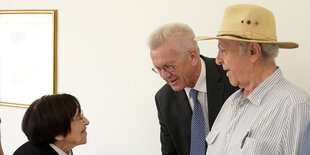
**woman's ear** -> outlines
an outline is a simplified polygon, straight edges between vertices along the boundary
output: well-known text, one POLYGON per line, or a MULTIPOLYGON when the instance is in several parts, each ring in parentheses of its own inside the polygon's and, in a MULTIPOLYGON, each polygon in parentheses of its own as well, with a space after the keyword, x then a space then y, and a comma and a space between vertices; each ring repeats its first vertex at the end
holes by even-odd
POLYGON ((64 136, 62 135, 58 135, 54 138, 58 141, 60 141, 64 139, 64 136))

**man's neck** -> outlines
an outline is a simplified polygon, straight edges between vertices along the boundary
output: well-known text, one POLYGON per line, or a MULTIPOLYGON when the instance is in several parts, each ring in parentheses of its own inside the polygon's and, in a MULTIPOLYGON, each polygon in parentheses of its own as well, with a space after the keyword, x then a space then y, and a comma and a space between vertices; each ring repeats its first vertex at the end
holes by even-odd
POLYGON ((200 56, 198 60, 198 61, 195 67, 196 68, 193 68, 192 74, 187 75, 190 76, 187 78, 192 79, 189 87, 191 88, 195 87, 196 84, 198 80, 201 73, 201 70, 202 66, 201 68, 202 62, 201 64, 200 56))
POLYGON ((274 62, 268 62, 262 65, 261 63, 260 66, 255 66, 253 71, 250 74, 250 80, 246 86, 242 88, 244 88, 244 92, 242 96, 242 98, 246 97, 247 96, 252 92, 253 92, 256 87, 258 86, 266 79, 272 74, 273 74, 277 67, 274 62))

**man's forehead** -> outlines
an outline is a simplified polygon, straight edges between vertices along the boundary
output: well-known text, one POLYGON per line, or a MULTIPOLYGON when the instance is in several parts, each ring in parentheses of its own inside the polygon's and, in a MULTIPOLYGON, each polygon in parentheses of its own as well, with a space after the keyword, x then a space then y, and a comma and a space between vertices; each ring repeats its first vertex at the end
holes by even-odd
POLYGON ((225 46, 236 45, 240 43, 239 41, 224 39, 219 39, 218 41, 218 45, 223 46, 225 46))
POLYGON ((161 46, 155 49, 151 50, 151 57, 176 57, 180 55, 181 54, 177 52, 175 47, 173 46, 161 46))

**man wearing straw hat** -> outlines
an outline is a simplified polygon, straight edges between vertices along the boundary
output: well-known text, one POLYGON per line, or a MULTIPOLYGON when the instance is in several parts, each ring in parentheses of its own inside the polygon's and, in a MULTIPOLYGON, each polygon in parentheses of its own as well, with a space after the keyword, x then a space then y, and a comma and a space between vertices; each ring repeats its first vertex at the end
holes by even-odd
POLYGON ((217 65, 222 65, 223 69, 227 71, 227 75, 231 84, 241 88, 226 100, 206 139, 208 146, 207 155, 235 154, 249 154, 253 155, 270 154, 286 154, 288 155, 299 154, 304 133, 310 120, 310 99, 308 95, 288 81, 282 76, 281 69, 276 64, 274 60, 278 53, 278 48, 284 48, 289 49, 298 47, 298 44, 293 42, 277 42, 275 20, 272 12, 262 7, 251 5, 234 5, 226 8, 220 29, 216 37, 199 37, 195 40, 202 40, 217 39, 219 51, 216 60, 217 65))

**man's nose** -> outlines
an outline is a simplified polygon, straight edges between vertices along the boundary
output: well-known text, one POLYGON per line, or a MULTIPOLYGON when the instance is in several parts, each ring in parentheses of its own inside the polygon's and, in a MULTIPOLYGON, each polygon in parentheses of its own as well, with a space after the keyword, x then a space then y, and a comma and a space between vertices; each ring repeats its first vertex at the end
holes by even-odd
POLYGON ((223 62, 222 55, 218 52, 216 59, 216 64, 218 65, 222 65, 223 62))
POLYGON ((165 71, 163 68, 160 73, 161 76, 165 81, 168 77, 169 79, 169 77, 171 74, 172 73, 165 71))

